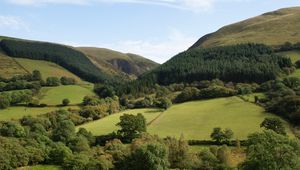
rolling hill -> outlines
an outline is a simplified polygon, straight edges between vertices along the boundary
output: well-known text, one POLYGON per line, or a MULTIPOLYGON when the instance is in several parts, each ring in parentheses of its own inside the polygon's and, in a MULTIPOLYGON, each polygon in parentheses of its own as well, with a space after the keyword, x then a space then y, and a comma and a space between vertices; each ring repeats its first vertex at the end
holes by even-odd
POLYGON ((83 47, 76 48, 86 54, 93 63, 101 69, 106 71, 108 73, 114 75, 120 75, 132 77, 136 77, 147 71, 151 70, 159 65, 159 64, 135 54, 127 53, 123 53, 116 51, 108 49, 103 48, 83 47))
POLYGON ((287 42, 295 43, 300 42, 300 7, 295 7, 291 8, 286 8, 271 12, 266 13, 259 16, 226 26, 223 27, 215 32, 206 35, 199 39, 191 48, 202 47, 213 47, 218 46, 231 45, 243 43, 261 43, 272 46, 276 46, 281 45, 287 42))
POLYGON ((101 48, 85 47, 77 48, 60 44, 19 39, 10 37, 0 36, 0 62, 1 60, 0 69, 1 67, 0 76, 5 77, 10 77, 17 75, 27 74, 35 69, 42 70, 46 76, 53 76, 54 71, 50 68, 55 68, 56 72, 56 76, 67 75, 91 82, 112 82, 125 81, 134 79, 141 74, 154 68, 159 65, 157 63, 134 54, 126 54, 111 50, 101 48), (37 60, 43 60, 41 61, 35 61, 37 60))

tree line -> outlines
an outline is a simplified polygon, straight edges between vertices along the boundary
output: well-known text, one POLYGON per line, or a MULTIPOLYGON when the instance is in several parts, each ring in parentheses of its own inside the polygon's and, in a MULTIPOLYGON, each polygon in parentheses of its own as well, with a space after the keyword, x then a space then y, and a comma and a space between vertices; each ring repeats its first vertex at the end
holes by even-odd
POLYGON ((44 60, 53 62, 65 68, 71 72, 77 75, 83 79, 92 82, 111 82, 113 78, 102 71, 98 68, 82 53, 70 47, 65 46, 56 44, 31 41, 19 40, 8 39, 4 39, 0 41, 0 46, 10 57, 20 57, 38 60, 44 60))

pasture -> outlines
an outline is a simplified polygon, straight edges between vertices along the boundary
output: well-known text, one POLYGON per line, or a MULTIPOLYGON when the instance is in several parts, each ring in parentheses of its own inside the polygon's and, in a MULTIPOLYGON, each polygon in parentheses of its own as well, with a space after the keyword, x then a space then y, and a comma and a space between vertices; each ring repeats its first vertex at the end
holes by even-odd
POLYGON ((34 60, 22 58, 15 58, 15 60, 27 70, 30 72, 31 72, 34 70, 38 70, 41 72, 43 79, 46 79, 48 77, 60 77, 64 76, 67 77, 71 77, 75 79, 79 82, 81 82, 81 79, 77 76, 70 72, 64 68, 54 63, 46 61, 40 60, 34 60))
POLYGON ((17 120, 23 117, 24 116, 36 116, 47 113, 57 110, 61 109, 65 109, 66 110, 70 108, 78 108, 77 106, 57 107, 47 107, 39 108, 25 107, 21 107, 17 106, 19 107, 10 107, 6 109, 2 110, 0 110, 0 121, 17 120))
POLYGON ((161 114, 161 110, 157 109, 135 109, 131 110, 127 110, 123 112, 117 113, 95 121, 79 126, 76 128, 78 129, 82 127, 85 128, 93 133, 93 135, 102 135, 118 130, 118 128, 119 127, 115 126, 119 121, 119 117, 125 114, 135 114, 142 113, 145 117, 148 123, 154 119, 161 114))
POLYGON ((62 170, 60 167, 52 165, 35 165, 37 166, 32 166, 20 168, 17 169, 19 170, 62 170))
POLYGON ((41 93, 40 97, 39 95, 40 101, 40 103, 44 103, 50 105, 58 105, 62 103, 62 100, 66 98, 70 100, 70 104, 80 104, 85 96, 90 95, 94 95, 94 93, 89 89, 76 85, 69 85, 67 86, 47 87, 42 88, 41 93))
MULTIPOLYGON (((238 97, 231 97, 227 98, 221 98, 208 100, 188 102, 186 103, 174 105, 166 111, 147 128, 147 131, 152 134, 156 134, 162 137, 170 136, 179 137, 182 133, 186 139, 210 140, 210 134, 214 127, 229 128, 233 130, 234 134, 234 138, 244 139, 251 133, 261 131, 260 124, 266 117, 272 117, 276 116, 265 112, 263 108, 249 102, 244 101, 238 97)), ((85 128, 96 135, 100 135, 109 133, 118 128, 114 125, 119 121, 119 117, 123 113, 119 113, 91 123, 80 126, 85 128)), ((142 112, 142 110, 129 110, 124 113, 135 113, 142 112)), ((148 121, 149 121, 155 117, 144 113, 148 121)), ((285 122, 289 135, 291 133, 286 122, 285 122)))

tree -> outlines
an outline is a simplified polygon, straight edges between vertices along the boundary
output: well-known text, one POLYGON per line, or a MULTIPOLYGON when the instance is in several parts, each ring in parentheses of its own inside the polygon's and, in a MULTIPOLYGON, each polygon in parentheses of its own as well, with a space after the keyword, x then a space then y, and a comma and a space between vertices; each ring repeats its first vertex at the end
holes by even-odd
POLYGON ((274 117, 275 118, 265 118, 263 122, 261 123, 260 127, 264 127, 267 130, 272 130, 277 133, 282 135, 286 135, 285 127, 284 126, 282 121, 278 118, 274 117))
POLYGON ((65 76, 61 77, 60 81, 62 85, 72 85, 76 84, 76 80, 74 78, 68 77, 63 77, 65 76))
POLYGON ((4 109, 9 107, 10 106, 10 102, 9 98, 6 97, 8 96, 0 95, 0 109, 4 109))
POLYGON ((106 85, 99 84, 95 84, 94 88, 94 92, 100 97, 102 98, 113 97, 115 95, 115 91, 114 91, 113 87, 106 85))
POLYGON ((26 136, 26 132, 25 130, 20 124, 12 122, 2 122, 4 123, 0 124, 0 133, 2 136, 13 137, 19 138, 24 137, 26 136))
POLYGON ((46 80, 46 85, 49 86, 59 86, 60 85, 60 81, 59 78, 55 77, 48 77, 46 80))
POLYGON ((269 130, 270 131, 265 131, 261 133, 256 133, 249 135, 248 140, 248 144, 246 152, 247 153, 247 157, 245 161, 241 166, 244 170, 254 170, 252 169, 261 170, 268 170, 270 169, 274 170, 285 169, 299 169, 300 165, 300 142, 296 139, 291 139, 288 137, 280 135, 274 132, 269 130))
POLYGON ((122 137, 124 141, 129 142, 130 142, 135 138, 139 137, 139 136, 142 132, 146 132, 146 120, 144 116, 140 113, 136 114, 138 115, 124 114, 124 115, 120 117, 120 122, 116 125, 118 126, 122 127, 121 128, 118 132, 122 137))
POLYGON ((32 73, 32 80, 37 81, 41 81, 42 80, 42 76, 39 70, 34 70, 32 73))
POLYGON ((158 107, 162 108, 166 110, 172 106, 172 101, 168 98, 161 98, 158 102, 158 107))
POLYGON ((167 150, 166 146, 163 145, 158 143, 152 143, 145 145, 141 146, 135 150, 134 150, 132 154, 116 165, 116 169, 123 170, 167 170, 169 165, 167 154, 167 150))
POLYGON ((64 106, 68 106, 70 104, 70 100, 68 99, 63 99, 62 102, 63 107, 64 106))
POLYGON ((64 143, 65 143, 69 141, 75 136, 75 126, 73 122, 69 120, 63 120, 57 124, 59 125, 54 129, 53 129, 52 133, 52 137, 54 141, 60 141, 64 143))
POLYGON ((229 142, 229 140, 233 137, 233 133, 231 129, 227 129, 223 130, 219 127, 217 127, 213 129, 213 131, 210 136, 211 136, 212 139, 216 141, 216 142, 220 144, 224 142, 227 143, 225 142, 229 142))

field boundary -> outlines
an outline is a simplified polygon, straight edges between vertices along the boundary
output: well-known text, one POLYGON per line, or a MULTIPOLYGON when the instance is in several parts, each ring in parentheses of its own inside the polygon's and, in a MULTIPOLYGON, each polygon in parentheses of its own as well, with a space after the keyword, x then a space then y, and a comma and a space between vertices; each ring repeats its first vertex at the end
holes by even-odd
POLYGON ((13 61, 24 70, 26 71, 24 72, 28 72, 26 73, 30 74, 32 73, 28 70, 15 59, 15 58, 8 56, 8 57, 12 58, 13 61))
POLYGON ((159 118, 165 113, 165 110, 162 112, 157 116, 149 122, 148 121, 147 126, 149 126, 159 118))

